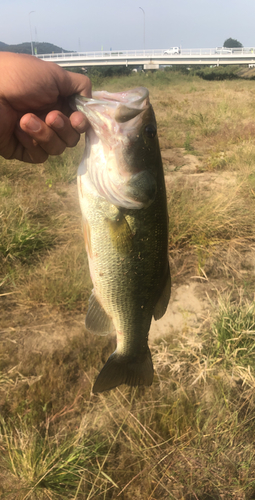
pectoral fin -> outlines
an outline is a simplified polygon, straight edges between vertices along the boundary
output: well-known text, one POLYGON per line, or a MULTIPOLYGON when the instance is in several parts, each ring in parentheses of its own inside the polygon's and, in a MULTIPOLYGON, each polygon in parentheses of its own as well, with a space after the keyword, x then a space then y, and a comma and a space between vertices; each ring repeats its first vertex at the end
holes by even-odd
POLYGON ((130 227, 124 215, 120 211, 114 220, 107 218, 106 223, 109 229, 111 240, 116 250, 122 254, 128 254, 132 248, 132 241, 133 235, 130 227))
POLYGON ((171 291, 171 279, 169 265, 167 270, 165 283, 158 301, 155 306, 153 314, 155 319, 156 320, 160 319, 165 313, 169 302, 171 291))
POLYGON ((85 320, 85 325, 86 329, 95 334, 102 335, 106 335, 112 332, 114 328, 111 320, 101 305, 98 301, 93 292, 89 300, 89 306, 87 314, 85 320))

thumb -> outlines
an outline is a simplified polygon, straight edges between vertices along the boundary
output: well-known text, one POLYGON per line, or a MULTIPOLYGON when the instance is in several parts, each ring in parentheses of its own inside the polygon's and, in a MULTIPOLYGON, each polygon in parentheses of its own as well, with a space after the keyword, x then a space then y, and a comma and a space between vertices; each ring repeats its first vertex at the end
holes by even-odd
POLYGON ((90 79, 86 76, 78 73, 74 73, 69 71, 67 71, 62 68, 58 67, 59 71, 56 82, 59 90, 59 94, 64 97, 68 97, 74 94, 80 94, 87 97, 91 97, 91 83, 90 79))

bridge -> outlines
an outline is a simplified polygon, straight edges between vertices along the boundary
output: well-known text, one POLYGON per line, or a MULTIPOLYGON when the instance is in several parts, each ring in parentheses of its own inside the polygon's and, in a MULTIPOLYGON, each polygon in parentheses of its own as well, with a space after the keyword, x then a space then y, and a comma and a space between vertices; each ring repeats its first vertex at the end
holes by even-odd
POLYGON ((217 65, 242 64, 255 64, 255 47, 229 48, 218 48, 178 49, 180 53, 169 54, 167 49, 137 50, 104 51, 90 52, 79 52, 57 53, 38 55, 36 57, 44 60, 53 62, 65 68, 72 67, 104 66, 111 65, 142 66, 146 69, 158 69, 160 65, 217 65))

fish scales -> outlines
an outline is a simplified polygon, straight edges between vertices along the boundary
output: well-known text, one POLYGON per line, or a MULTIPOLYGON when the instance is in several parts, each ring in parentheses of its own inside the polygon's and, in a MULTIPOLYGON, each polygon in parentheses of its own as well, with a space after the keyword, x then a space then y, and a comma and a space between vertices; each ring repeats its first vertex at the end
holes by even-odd
MULTIPOLYGON (((100 373, 93 388, 93 392, 102 392, 124 383, 131 386, 151 384, 153 379, 153 368, 148 343, 148 337, 152 316, 158 319, 164 314, 170 297, 170 276, 168 260, 168 219, 165 184, 158 140, 155 136, 156 124, 154 114, 147 97, 141 99, 140 94, 146 94, 146 88, 131 92, 136 95, 136 101, 131 103, 130 113, 124 121, 125 125, 135 121, 127 131, 121 129, 119 142, 115 140, 114 163, 111 156, 113 147, 108 135, 107 140, 111 145, 104 146, 105 135, 100 136, 100 123, 93 124, 94 116, 86 99, 84 106, 77 105, 78 109, 84 110, 94 127, 88 136, 85 154, 78 171, 78 188, 84 223, 85 242, 94 289, 90 301, 86 321, 86 328, 94 333, 105 334, 115 329, 117 337, 117 349, 110 357, 100 373), (116 174, 118 188, 107 187, 107 178, 96 178, 102 159, 102 148, 107 159, 104 166, 104 170, 115 168, 119 173, 119 165, 125 165, 119 179, 116 174), (142 103, 136 116, 137 109, 134 105, 140 99, 142 103), (149 142, 143 131, 144 127, 149 131, 149 142)), ((114 94, 116 107, 107 111, 107 123, 119 130, 116 115, 122 111, 118 98, 118 94, 114 94)), ((102 104, 94 102, 97 121, 102 104)), ((130 104, 127 97, 126 109, 130 104)))

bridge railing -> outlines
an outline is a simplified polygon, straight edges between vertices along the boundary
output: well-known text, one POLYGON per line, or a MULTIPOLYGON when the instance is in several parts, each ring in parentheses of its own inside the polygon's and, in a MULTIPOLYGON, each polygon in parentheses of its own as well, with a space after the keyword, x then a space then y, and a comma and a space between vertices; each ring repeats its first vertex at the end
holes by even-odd
POLYGON ((164 50, 157 49, 152 50, 131 50, 109 51, 82 52, 57 53, 37 55, 38 58, 45 59, 56 59, 54 58, 63 59, 83 58, 92 59, 109 58, 138 57, 143 57, 158 56, 163 55, 164 50))
POLYGON ((170 56, 173 57, 200 56, 198 55, 204 56, 208 55, 215 56, 215 55, 232 57, 239 56, 255 55, 255 48, 251 47, 233 48, 231 49, 219 47, 221 48, 202 48, 180 49, 180 54, 169 54, 168 49, 158 49, 136 50, 123 50, 84 52, 67 52, 47 54, 40 54, 35 57, 46 60, 62 60, 69 61, 67 60, 89 59, 87 60, 96 59, 98 60, 106 58, 114 59, 133 58, 142 58, 159 57, 166 58, 170 56))

